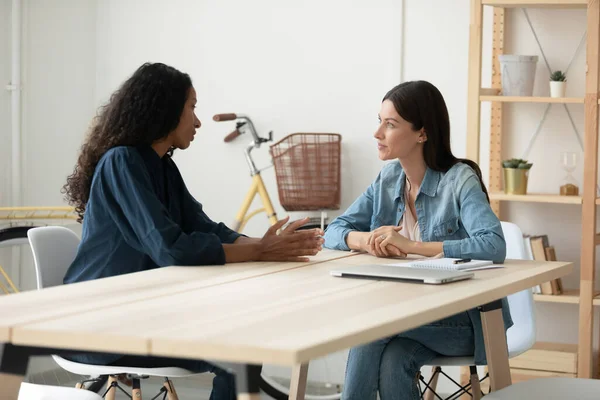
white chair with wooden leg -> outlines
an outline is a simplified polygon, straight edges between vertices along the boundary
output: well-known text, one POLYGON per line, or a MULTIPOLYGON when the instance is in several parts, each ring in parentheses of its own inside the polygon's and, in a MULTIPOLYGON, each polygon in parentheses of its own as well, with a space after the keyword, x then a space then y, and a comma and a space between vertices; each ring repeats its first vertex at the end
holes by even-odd
MULTIPOLYGON (((509 358, 515 357, 530 349, 535 342, 536 328, 533 296, 531 288, 508 296, 508 301, 511 315, 514 325, 507 332, 507 338, 509 358)), ((479 386, 479 378, 473 357, 440 357, 433 360, 432 378, 426 383, 435 391, 439 375, 441 374, 449 378, 443 371, 442 367, 453 366, 470 366, 470 382, 466 388, 471 387, 474 400, 480 399, 481 393, 479 386)), ((501 222, 503 232, 505 239, 507 252, 506 259, 528 259, 525 249, 522 231, 517 225, 507 222, 501 222)), ((438 397, 430 390, 424 390, 423 400, 432 400, 438 397)), ((421 378, 422 383, 425 380, 421 378)))
MULTIPOLYGON (((68 228, 60 226, 48 226, 44 227, 33 228, 28 231, 28 238, 33 253, 38 289, 61 285, 63 284, 63 279, 69 267, 75 258, 80 241, 79 237, 68 228)), ((152 376, 159 377, 186 377, 196 374, 191 371, 176 367, 152 368, 140 368, 124 366, 108 366, 84 364, 68 360, 57 355, 52 355, 54 361, 62 368, 72 373, 87 376, 96 376, 109 375, 107 390, 113 386, 104 397, 109 400, 114 399, 118 384, 117 375, 129 375, 133 383, 132 393, 136 399, 141 399, 141 391, 138 380, 152 376), (138 391, 140 395, 136 397, 138 391)), ((178 400, 173 384, 169 379, 165 378, 165 382, 161 392, 166 392, 169 400, 178 400)))

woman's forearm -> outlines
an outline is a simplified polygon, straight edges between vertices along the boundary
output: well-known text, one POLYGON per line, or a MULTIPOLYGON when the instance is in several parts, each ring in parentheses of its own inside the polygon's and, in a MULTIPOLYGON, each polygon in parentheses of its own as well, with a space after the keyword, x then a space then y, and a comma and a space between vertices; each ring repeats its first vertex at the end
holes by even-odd
POLYGON ((236 244, 250 244, 254 243, 254 244, 258 243, 261 239, 259 238, 255 238, 243 236, 239 236, 234 242, 236 244))
POLYGON ((429 257, 435 256, 443 252, 443 242, 417 242, 411 242, 411 247, 407 253, 421 255, 429 257))
POLYGON ((225 253, 225 257, 226 263, 232 263, 254 261, 258 260, 260 253, 259 243, 249 243, 245 241, 238 241, 242 238, 238 238, 234 244, 222 244, 225 253))
POLYGON ((346 243, 351 250, 363 251, 367 251, 366 248, 366 243, 369 236, 371 232, 365 232, 351 231, 346 238, 346 243))

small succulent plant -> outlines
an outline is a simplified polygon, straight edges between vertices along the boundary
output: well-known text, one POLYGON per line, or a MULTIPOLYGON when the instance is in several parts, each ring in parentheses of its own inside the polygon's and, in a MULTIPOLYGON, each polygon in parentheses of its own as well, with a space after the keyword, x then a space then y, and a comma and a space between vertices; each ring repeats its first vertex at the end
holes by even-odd
POLYGON ((523 169, 527 169, 527 170, 531 168, 533 164, 528 162, 527 160, 513 158, 506 160, 502 161, 502 164, 503 168, 523 169))
POLYGON ((566 75, 562 72, 559 70, 552 72, 552 74, 550 76, 550 81, 554 81, 565 82, 566 80, 566 75))

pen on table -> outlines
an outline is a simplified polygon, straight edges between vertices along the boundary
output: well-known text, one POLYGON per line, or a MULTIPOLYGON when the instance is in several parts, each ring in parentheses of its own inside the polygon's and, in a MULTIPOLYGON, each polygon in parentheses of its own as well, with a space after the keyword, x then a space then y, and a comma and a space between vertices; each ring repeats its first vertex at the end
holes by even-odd
POLYGON ((470 262, 472 260, 469 258, 465 258, 467 259, 461 259, 455 260, 454 259, 453 264, 458 264, 470 262))

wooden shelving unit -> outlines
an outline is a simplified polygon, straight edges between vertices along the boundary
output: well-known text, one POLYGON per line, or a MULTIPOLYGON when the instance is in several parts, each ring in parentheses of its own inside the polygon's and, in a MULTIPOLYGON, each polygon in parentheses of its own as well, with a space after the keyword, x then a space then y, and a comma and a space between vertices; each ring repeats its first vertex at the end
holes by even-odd
POLYGON ((584 98, 562 98, 540 97, 512 96, 490 95, 480 95, 480 101, 485 102, 501 102, 524 103, 548 103, 571 104, 584 104, 584 98))
MULTIPOLYGON (((534 300, 538 302, 556 303, 571 304, 579 304, 580 298, 580 294, 579 290, 576 289, 572 290, 564 290, 561 295, 550 295, 534 294, 534 300)), ((600 306, 600 297, 599 299, 600 292, 597 291, 594 296, 593 303, 594 306, 600 306)))
POLYGON ((572 8, 584 8, 588 6, 588 0, 524 0, 482 0, 480 4, 502 8, 511 7, 549 7, 572 8))
POLYGON ((493 192, 489 193, 491 201, 505 201, 528 202, 544 203, 567 204, 582 205, 582 196, 563 196, 551 194, 538 194, 516 195, 506 194, 503 192, 493 192))
POLYGON ((591 378, 593 369, 593 306, 600 306, 600 299, 594 287, 596 245, 600 244, 600 236, 596 229, 597 206, 600 202, 596 195, 598 155, 599 80, 600 28, 600 3, 596 0, 471 0, 471 14, 469 38, 469 53, 467 123, 467 157, 479 163, 481 102, 487 102, 491 107, 490 146, 490 172, 489 189, 494 211, 500 216, 500 201, 580 205, 582 211, 580 278, 580 289, 555 296, 535 295, 535 301, 568 304, 579 304, 579 326, 577 375, 583 378, 591 378), (587 19, 585 96, 580 98, 518 97, 501 95, 501 77, 498 56, 504 53, 504 24, 506 7, 528 7, 581 8, 586 10, 587 19), (584 108, 584 175, 582 189, 583 195, 570 197, 548 194, 507 195, 502 192, 502 113, 504 103, 539 103, 582 104, 584 108), (492 46, 492 88, 481 88, 482 41, 483 9, 485 5, 494 7, 492 46))

